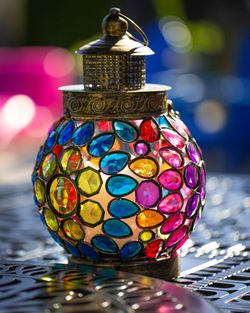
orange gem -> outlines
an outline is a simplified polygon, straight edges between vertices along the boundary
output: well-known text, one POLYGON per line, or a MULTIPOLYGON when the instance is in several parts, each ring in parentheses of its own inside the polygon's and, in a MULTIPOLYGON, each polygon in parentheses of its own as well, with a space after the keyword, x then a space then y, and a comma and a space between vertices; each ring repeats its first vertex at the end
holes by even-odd
POLYGON ((155 210, 151 209, 146 209, 142 211, 137 215, 136 220, 137 223, 140 228, 154 228, 158 226, 163 222, 165 218, 162 214, 155 210))

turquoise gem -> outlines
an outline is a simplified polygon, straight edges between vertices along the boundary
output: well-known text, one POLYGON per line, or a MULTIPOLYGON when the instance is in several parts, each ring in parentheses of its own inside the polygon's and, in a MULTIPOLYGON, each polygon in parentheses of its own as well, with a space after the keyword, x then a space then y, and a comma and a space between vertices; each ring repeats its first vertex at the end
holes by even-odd
POLYGON ((166 118, 162 115, 163 116, 160 116, 158 121, 161 129, 162 127, 163 129, 166 128, 171 128, 171 127, 166 118))
POLYGON ((78 248, 83 255, 84 256, 89 259, 95 262, 99 261, 100 257, 98 253, 96 252, 94 248, 87 244, 83 243, 79 243, 78 246, 78 248))
POLYGON ((132 241, 123 245, 123 246, 120 251, 120 253, 121 259, 125 261, 132 258, 136 256, 142 251, 143 247, 141 243, 137 241, 132 241))
POLYGON ((129 155, 127 153, 121 152, 116 152, 108 154, 101 159, 100 164, 100 169, 106 174, 114 174, 120 171, 126 166, 129 159, 129 155))
POLYGON ((134 191, 137 186, 137 181, 133 178, 126 175, 120 174, 117 175, 109 177, 106 183, 106 187, 108 191, 112 196, 117 197, 126 195, 134 191))
POLYGON ((111 133, 107 133, 94 137, 96 138, 93 138, 88 147, 88 150, 89 154, 95 157, 100 157, 102 156, 112 148, 115 139, 113 134, 111 133))
POLYGON ((110 215, 111 215, 118 218, 127 218, 132 216, 139 212, 140 209, 139 208, 136 204, 129 200, 125 199, 117 199, 119 200, 115 200, 111 201, 109 205, 109 210, 108 208, 110 215))
POLYGON ((45 143, 44 152, 47 153, 51 151, 51 150, 54 146, 56 142, 57 138, 57 132, 53 130, 52 130, 49 135, 45 143))
POLYGON ((104 235, 98 235, 94 237, 93 237, 91 242, 94 247, 99 250, 106 253, 114 253, 118 252, 118 247, 114 240, 104 235))
POLYGON ((65 145, 72 137, 74 131, 74 127, 75 127, 74 123, 72 120, 68 122, 61 131, 59 136, 58 143, 60 145, 65 145))
POLYGON ((132 125, 125 122, 119 121, 115 121, 113 125, 114 127, 114 129, 118 137, 122 140, 126 142, 131 142, 135 141, 138 137, 138 133, 136 128, 132 125))
POLYGON ((108 235, 112 237, 119 238, 123 238, 128 237, 132 235, 132 231, 128 225, 122 221, 118 219, 113 218, 108 220, 103 223, 103 232, 108 235))
POLYGON ((92 137, 94 133, 94 124, 91 122, 86 122, 78 128, 77 129, 74 133, 72 139, 73 144, 79 146, 83 146, 87 144, 90 140, 92 137))

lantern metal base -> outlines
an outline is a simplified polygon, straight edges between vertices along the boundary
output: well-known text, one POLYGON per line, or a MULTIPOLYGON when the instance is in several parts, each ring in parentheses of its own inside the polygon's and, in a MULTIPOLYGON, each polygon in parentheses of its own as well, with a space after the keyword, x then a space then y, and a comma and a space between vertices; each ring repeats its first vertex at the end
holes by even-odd
POLYGON ((89 266, 94 266, 98 268, 104 268, 115 269, 113 270, 128 272, 152 277, 165 280, 171 280, 175 278, 179 275, 179 257, 175 256, 167 259, 163 259, 152 261, 147 260, 135 261, 131 261, 126 263, 118 262, 93 263, 83 258, 77 257, 69 257, 69 261, 76 264, 88 265, 89 266))

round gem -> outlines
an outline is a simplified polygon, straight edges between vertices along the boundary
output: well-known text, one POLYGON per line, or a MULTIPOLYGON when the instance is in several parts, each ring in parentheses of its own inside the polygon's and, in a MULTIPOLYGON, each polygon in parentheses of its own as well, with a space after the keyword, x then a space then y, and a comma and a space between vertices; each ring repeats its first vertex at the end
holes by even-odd
POLYGON ((94 247, 102 252, 107 253, 117 253, 118 251, 118 247, 114 240, 104 235, 96 235, 96 236, 92 238, 91 242, 94 247))
POLYGON ((88 147, 88 151, 90 155, 96 157, 100 157, 109 151, 112 147, 114 143, 115 138, 113 134, 111 133, 107 133, 95 137, 93 138, 88 147))
POLYGON ((142 228, 154 228, 160 225, 164 221, 165 217, 159 212, 155 210, 149 209, 144 209, 146 210, 142 210, 136 217, 136 221, 139 227, 142 228))
POLYGON ((139 208, 136 204, 131 201, 127 199, 120 199, 116 200, 116 199, 110 202, 108 210, 110 214, 111 215, 118 218, 127 218, 132 216, 139 212, 140 209, 139 208))
POLYGON ((51 150, 54 146, 56 142, 57 138, 57 132, 53 130, 52 130, 49 135, 45 143, 44 152, 47 153, 51 151, 51 150))
POLYGON ((90 167, 86 167, 86 168, 80 171, 76 179, 78 187, 79 187, 80 191, 81 192, 86 196, 91 196, 99 192, 100 189, 102 184, 102 180, 99 172, 96 170, 90 167))
POLYGON ((143 178, 151 178, 155 176, 157 174, 158 170, 158 166, 156 162, 153 158, 145 157, 140 157, 132 160, 129 165, 130 170, 136 174, 137 175, 143 178))
POLYGON ((98 253, 95 250, 95 249, 88 244, 84 243, 79 243, 78 246, 78 248, 83 255, 85 257, 91 260, 92 261, 96 262, 99 261, 100 257, 98 253))
POLYGON ((100 162, 100 169, 101 169, 103 173, 110 175, 111 174, 115 174, 120 171, 126 166, 129 159, 129 154, 122 152, 111 152, 103 157, 100 162))
POLYGON ((64 150, 64 151, 62 155, 60 163, 61 163, 62 170, 68 174, 70 174, 78 170, 79 170, 80 166, 81 166, 82 160, 80 151, 76 148, 71 148, 64 150))
POLYGON ((136 202, 141 205, 145 208, 150 208, 156 206, 160 199, 162 194, 160 186, 153 180, 149 180, 141 182, 136 191, 136 202))
POLYGON ((183 148, 185 143, 183 139, 179 134, 174 131, 170 129, 162 129, 162 133, 166 140, 172 145, 177 148, 181 149, 183 148))
POLYGON ((144 243, 146 243, 150 241, 154 238, 154 232, 150 230, 142 230, 144 231, 140 232, 139 236, 139 240, 143 242, 144 243))
POLYGON ((83 146, 87 144, 91 139, 94 133, 94 124, 91 122, 86 122, 75 130, 75 131, 72 138, 72 143, 75 145, 79 146, 83 146))
POLYGON ((120 174, 113 176, 109 177, 106 183, 106 186, 107 190, 112 196, 117 197, 126 195, 134 191, 137 186, 137 184, 136 180, 129 176, 121 174, 120 174))
POLYGON ((181 226, 185 220, 184 214, 182 213, 177 213, 168 217, 162 226, 160 231, 164 234, 169 233, 175 230, 181 226))
POLYGON ((200 155, 197 148, 195 146, 192 142, 189 142, 187 145, 187 151, 190 158, 194 163, 199 164, 199 163, 201 159, 200 155))
POLYGON ((123 261, 125 261, 133 258, 139 254, 142 251, 143 247, 141 243, 137 241, 131 241, 126 243, 125 243, 121 249, 120 250, 120 256, 123 261))
POLYGON ((36 199, 37 200, 39 204, 43 204, 45 200, 45 187, 43 182, 38 178, 37 178, 34 184, 34 191, 36 199))
POLYGON ((128 123, 120 121, 115 121, 113 125, 114 125, 114 130, 118 137, 123 141, 128 142, 132 142, 136 140, 138 136, 138 133, 136 128, 132 125, 128 123))
POLYGON ((113 218, 106 220, 103 224, 103 232, 109 236, 117 238, 123 238, 128 237, 132 235, 132 231, 130 227, 125 223, 122 221, 118 219, 113 218))
POLYGON ((59 145, 65 145, 71 138, 73 134, 74 130, 74 123, 71 119, 63 128, 61 131, 59 135, 58 142, 59 145))
POLYGON ((193 194, 189 200, 188 200, 186 208, 186 213, 188 218, 192 217, 196 211, 198 207, 200 202, 200 198, 199 194, 193 194))
POLYGON ((183 203, 183 199, 180 193, 170 193, 163 198, 158 205, 158 209, 163 213, 167 214, 172 213, 174 213, 178 211, 182 208, 183 203))
POLYGON ((59 228, 58 222, 56 217, 52 211, 48 208, 44 208, 43 211, 43 215, 45 222, 49 229, 55 232, 57 232, 59 228))
POLYGON ((150 143, 157 141, 159 137, 159 132, 158 127, 156 123, 153 119, 146 119, 141 123, 140 130, 141 137, 147 142, 151 142, 150 143))
POLYGON ((148 154, 150 150, 150 148, 148 144, 143 141, 139 141, 134 145, 135 151, 138 155, 139 155, 143 156, 148 154))
POLYGON ((55 154, 51 153, 49 153, 44 159, 42 165, 42 175, 44 179, 47 179, 51 177, 54 173, 56 169, 57 165, 57 158, 55 154))
POLYGON ((159 254, 160 254, 162 250, 164 245, 164 241, 161 239, 157 239, 148 244, 148 245, 145 249, 145 255, 149 258, 157 258, 159 254))
POLYGON ((158 176, 158 180, 161 185, 165 188, 172 191, 172 190, 176 190, 180 188, 182 184, 182 179, 181 175, 178 171, 169 169, 165 171, 158 176))
POLYGON ((197 167, 192 163, 191 163, 185 168, 185 172, 184 176, 185 180, 187 186, 191 188, 195 188, 197 186, 199 179, 199 173, 197 167))
POLYGON ((68 220, 64 220, 62 224, 63 230, 66 236, 71 239, 77 241, 83 240, 84 236, 84 232, 80 225, 81 224, 79 224, 71 219, 66 219, 68 220))
POLYGON ((104 216, 105 213, 103 209, 99 203, 95 201, 89 200, 87 200, 80 204, 80 215, 82 220, 84 224, 86 224, 91 227, 94 227, 99 224, 102 223, 104 216))
POLYGON ((166 246, 170 246, 174 245, 179 242, 179 241, 183 239, 183 238, 186 234, 188 230, 187 226, 184 226, 180 228, 173 232, 169 238, 166 243, 166 246))
POLYGON ((173 149, 168 147, 161 148, 159 152, 164 161, 168 163, 169 165, 173 167, 178 168, 182 166, 184 162, 183 163, 183 159, 180 153, 177 151, 173 149))
POLYGON ((49 189, 49 194, 48 194, 50 202, 52 206, 56 211, 58 213, 63 216, 67 216, 72 214, 76 207, 78 198, 76 189, 74 185, 69 178, 66 177, 62 175, 59 175, 54 178, 50 184, 49 189))

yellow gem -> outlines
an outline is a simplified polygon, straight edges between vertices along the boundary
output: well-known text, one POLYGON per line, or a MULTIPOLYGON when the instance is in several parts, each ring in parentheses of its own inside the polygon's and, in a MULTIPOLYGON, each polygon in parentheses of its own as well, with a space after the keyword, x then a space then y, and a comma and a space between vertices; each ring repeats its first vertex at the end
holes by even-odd
POLYGON ((38 178, 37 178, 34 184, 34 190, 36 198, 39 203, 39 204, 43 204, 45 200, 45 187, 43 182, 38 178))
POLYGON ((151 178, 155 176, 158 171, 158 167, 156 162, 154 159, 147 157, 140 157, 133 160, 132 161, 129 165, 130 170, 136 174, 137 175, 144 178, 151 178))
POLYGON ((155 210, 151 209, 146 209, 142 211, 136 216, 136 221, 139 227, 144 228, 154 228, 158 226, 163 222, 165 218, 162 214, 155 210))
POLYGON ((81 170, 77 178, 77 183, 80 190, 84 195, 89 196, 93 195, 99 192, 100 189, 102 184, 102 180, 99 172, 96 170, 90 167, 84 168, 86 169, 81 170))
POLYGON ((148 242, 154 237, 154 233, 150 230, 146 230, 142 231, 139 235, 139 240, 143 242, 148 242))
POLYGON ((69 174, 70 174, 76 171, 80 168, 82 161, 80 151, 76 148, 72 148, 64 151, 61 160, 61 166, 63 170, 69 174))
POLYGON ((84 236, 84 232, 80 225, 81 224, 79 224, 71 219, 70 219, 63 221, 63 229, 66 236, 71 239, 78 241, 83 240, 84 236))
POLYGON ((57 158, 55 154, 53 153, 49 153, 44 159, 42 165, 42 176, 46 179, 50 178, 54 173, 56 169, 57 165, 57 158))
POLYGON ((59 227, 58 224, 58 222, 55 215, 54 214, 51 210, 52 209, 46 208, 44 208, 43 211, 43 215, 46 223, 50 230, 53 230, 51 231, 57 232, 59 227))
POLYGON ((102 207, 101 207, 99 203, 91 200, 86 200, 86 201, 80 204, 80 215, 84 223, 85 223, 89 226, 93 227, 99 224, 103 221, 104 215, 104 211, 102 207))

